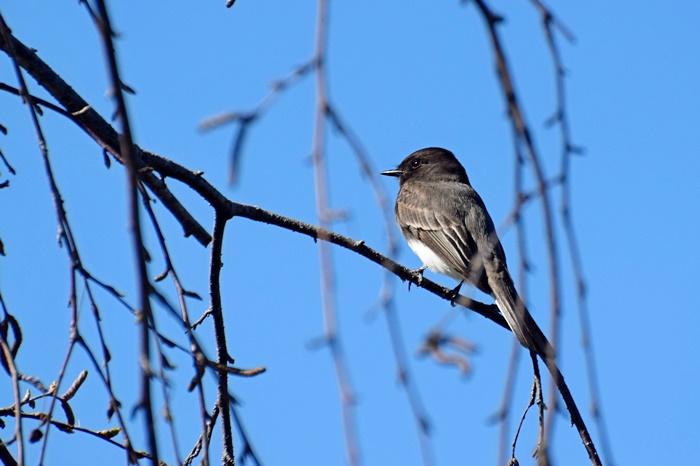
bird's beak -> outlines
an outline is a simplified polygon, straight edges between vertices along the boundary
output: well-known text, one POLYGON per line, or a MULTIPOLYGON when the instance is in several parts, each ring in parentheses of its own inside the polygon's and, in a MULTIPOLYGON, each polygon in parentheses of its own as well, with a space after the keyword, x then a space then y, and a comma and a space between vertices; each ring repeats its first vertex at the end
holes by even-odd
POLYGON ((381 172, 381 175, 396 177, 399 177, 404 173, 403 170, 395 169, 391 170, 388 170, 381 172))

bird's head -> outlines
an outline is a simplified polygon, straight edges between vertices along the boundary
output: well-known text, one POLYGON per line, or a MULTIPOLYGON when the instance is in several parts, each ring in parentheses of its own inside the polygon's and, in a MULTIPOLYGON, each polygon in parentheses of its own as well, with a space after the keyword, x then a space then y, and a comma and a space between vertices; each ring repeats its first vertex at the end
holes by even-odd
POLYGON ((396 169, 381 172, 382 175, 389 176, 398 177, 401 184, 410 179, 420 180, 425 182, 442 181, 452 181, 470 184, 465 169, 452 153, 445 149, 432 147, 415 151, 402 161, 396 169))

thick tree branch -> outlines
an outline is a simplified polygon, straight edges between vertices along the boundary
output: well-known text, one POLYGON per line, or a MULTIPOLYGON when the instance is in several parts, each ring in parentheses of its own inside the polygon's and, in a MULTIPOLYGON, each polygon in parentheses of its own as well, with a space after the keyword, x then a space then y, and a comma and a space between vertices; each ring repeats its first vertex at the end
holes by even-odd
MULTIPOLYGON (((231 201, 206 180, 200 172, 191 170, 173 161, 135 146, 134 157, 138 162, 142 176, 147 173, 151 175, 143 182, 153 191, 153 185, 147 180, 154 179, 161 183, 165 192, 170 192, 164 184, 149 169, 155 170, 163 176, 175 179, 189 186, 216 209, 234 216, 238 216, 270 224, 301 233, 316 239, 322 239, 354 251, 389 270, 403 280, 425 289, 449 301, 452 297, 449 289, 424 278, 420 280, 412 270, 399 264, 391 259, 368 247, 364 243, 315 226, 256 207, 231 201)), ((13 46, 19 47, 17 63, 25 69, 69 111, 73 114, 76 122, 87 132, 107 149, 118 154, 118 136, 116 131, 81 97, 30 49, 13 37, 9 38, 13 46)), ((494 305, 487 305, 461 295, 455 302, 476 312, 504 327, 508 328, 494 305)), ((208 244, 212 237, 204 230, 203 244, 208 244)), ((7 53, 6 47, 8 43, 0 38, 0 48, 7 53)), ((191 225, 189 221, 182 221, 180 214, 174 214, 185 225, 191 225)), ((196 221, 192 220, 197 228, 202 228, 196 221)), ((164 198, 158 197, 167 205, 164 198)), ((187 211, 180 205, 183 211, 187 211)))
MULTIPOLYGON (((40 58, 34 50, 27 47, 9 33, 7 39, 0 36, 0 48, 11 57, 14 50, 14 58, 18 64, 37 80, 61 105, 72 116, 72 120, 85 131, 105 150, 112 154, 123 163, 119 147, 119 136, 112 126, 103 118, 74 90, 40 58)), ((134 146, 136 168, 140 178, 176 218, 182 226, 186 236, 193 235, 202 245, 207 245, 211 239, 205 228, 197 222, 168 189, 163 180, 159 179, 149 171, 145 170, 138 154, 140 149, 134 146)))

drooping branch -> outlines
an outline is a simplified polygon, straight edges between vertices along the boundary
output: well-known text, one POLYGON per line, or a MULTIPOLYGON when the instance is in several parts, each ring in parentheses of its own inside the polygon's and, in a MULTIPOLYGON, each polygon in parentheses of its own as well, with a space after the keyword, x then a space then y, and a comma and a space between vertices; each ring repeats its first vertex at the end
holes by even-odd
MULTIPOLYGON (((139 172, 140 177, 151 176, 156 179, 153 171, 160 173, 164 178, 169 177, 185 184, 196 192, 216 209, 234 216, 238 216, 274 225, 318 239, 322 239, 354 251, 387 269, 404 281, 409 281, 414 285, 427 290, 447 300, 452 300, 451 291, 425 278, 420 279, 412 270, 399 264, 393 260, 366 246, 363 241, 355 240, 301 221, 270 212, 261 208, 231 201, 205 179, 200 172, 191 170, 173 161, 152 152, 144 150, 135 145, 134 157, 143 168, 139 172)), ((84 109, 83 118, 73 120, 101 145, 104 140, 100 135, 115 136, 106 138, 117 147, 117 133, 96 111, 31 50, 11 36, 12 44, 19 44, 24 50, 22 59, 17 62, 35 77, 65 109, 76 107, 76 102, 81 103, 84 109)), ((455 302, 480 314, 505 328, 509 328, 499 313, 495 305, 488 305, 460 295, 455 302)), ((206 245, 212 239, 205 229, 206 245)), ((0 48, 6 52, 6 41, 1 41, 0 48)), ((144 182, 151 189, 151 184, 144 182)))
MULTIPOLYGON (((221 259, 225 227, 227 221, 230 217, 217 211, 214 222, 214 228, 212 234, 213 240, 211 254, 209 283, 210 295, 210 310, 213 316, 218 364, 225 367, 230 361, 226 339, 220 288, 220 275, 223 264, 221 259)), ((222 439, 223 445, 222 464, 234 464, 233 436, 231 429, 231 423, 228 384, 228 371, 219 368, 218 373, 218 389, 217 404, 222 417, 222 439)))
MULTIPOLYGON (((59 240, 65 245, 71 267, 71 307, 73 314, 71 321, 71 340, 56 385, 57 390, 65 373, 67 361, 76 343, 83 342, 77 330, 77 302, 75 290, 75 283, 76 273, 80 273, 83 277, 94 312, 98 312, 88 284, 90 280, 103 286, 105 285, 96 280, 87 273, 83 267, 65 210, 60 192, 56 183, 49 157, 48 148, 37 114, 38 110, 37 105, 29 91, 24 78, 19 58, 20 52, 15 46, 16 44, 2 16, 0 16, 0 41, 8 47, 5 51, 11 58, 16 72, 19 85, 19 94, 27 105, 32 123, 36 133, 44 167, 48 179, 58 223, 59 240)), ((125 448, 130 459, 134 458, 130 440, 110 383, 109 376, 105 379, 97 363, 98 370, 109 391, 112 410, 116 412, 125 438, 125 448)), ((22 454, 22 445, 21 424, 18 420, 19 463, 23 465, 22 454)), ((43 459, 48 439, 48 422, 40 456, 40 463, 43 459)), ((57 399, 54 395, 51 400, 47 420, 50 420, 57 399)), ((96 363, 95 357, 88 348, 88 355, 96 363)), ((107 359, 105 357, 105 371, 109 374, 107 359)), ((98 322, 98 331, 102 337, 101 327, 98 322)), ((101 339, 102 347, 106 350, 105 342, 101 339)), ((21 413, 17 407, 17 416, 21 413)))
MULTIPOLYGON (((508 113, 515 136, 516 154, 521 144, 527 155, 527 160, 535 175, 544 224, 545 234, 545 243, 549 268, 551 321, 550 340, 556 349, 558 338, 560 305, 559 286, 559 277, 555 236, 546 178, 529 127, 517 98, 513 79, 511 75, 498 30, 498 26, 502 21, 502 17, 494 13, 484 0, 473 0, 486 24, 493 50, 497 73, 502 91, 507 105, 508 113)), ((554 384, 559 390, 570 413, 572 422, 577 428, 593 465, 602 464, 588 431, 572 396, 563 380, 563 376, 553 360, 545 360, 554 384)), ((550 408, 552 412, 556 411, 557 398, 552 394, 550 408)), ((546 438, 542 453, 546 454, 546 438)))
MULTIPOLYGON (((321 304, 324 332, 323 339, 330 351, 335 372, 339 395, 347 461, 349 465, 358 465, 360 460, 356 413, 356 397, 350 376, 339 330, 336 300, 335 272, 333 266, 332 250, 327 241, 321 241, 318 246, 321 288, 321 304)), ((326 52, 328 33, 328 0, 318 0, 315 36, 315 48, 313 58, 315 81, 315 103, 312 148, 312 157, 316 211, 320 227, 325 230, 330 224, 334 216, 329 204, 328 161, 325 140, 328 100, 326 64, 326 52)))
POLYGON ((528 125, 517 99, 513 81, 497 27, 503 19, 491 10, 484 0, 474 0, 485 21, 489 32, 489 36, 493 47, 497 71, 507 106, 510 119, 517 139, 515 144, 523 144, 530 164, 535 175, 539 197, 542 207, 545 230, 545 238, 549 266, 550 284, 550 303, 553 325, 549 338, 552 344, 556 349, 559 309, 560 305, 559 290, 559 278, 555 237, 546 178, 528 125))
MULTIPOLYGON (((442 287, 427 279, 418 277, 415 273, 365 245, 363 241, 354 240, 325 229, 275 214, 260 208, 230 201, 197 172, 192 171, 167 159, 134 146, 133 156, 136 164, 142 168, 138 170, 139 176, 152 191, 154 184, 147 180, 155 179, 168 191, 161 179, 155 177, 154 171, 159 173, 164 177, 169 177, 183 182, 209 202, 219 214, 233 217, 237 216, 274 225, 347 248, 380 265, 404 280, 409 281, 440 296, 449 301, 454 301, 479 313, 506 328, 506 324, 495 306, 481 303, 462 296, 455 299, 450 290, 442 287)), ((118 156, 119 151, 115 145, 106 145, 101 135, 109 134, 91 125, 109 125, 86 104, 77 110, 81 118, 77 119, 74 111, 74 120, 100 144, 118 156), (85 114, 90 114, 90 118, 82 118, 85 114)), ((559 384, 559 388, 589 452, 595 451, 582 421, 571 396, 557 368, 547 365, 559 384)), ((62 89, 68 85, 61 80, 52 94, 64 108, 69 108, 62 99, 67 95, 72 98, 78 95, 71 90, 62 89)), ((43 71, 51 74, 45 78, 55 84, 53 72, 44 64, 43 71)), ((32 51, 26 58, 31 61, 38 59, 32 51)), ((182 223, 185 216, 181 213, 175 215, 182 223)), ((41 76, 33 75, 43 84, 41 76)), ((0 48, 4 48, 6 41, 2 41, 0 48)), ((22 67, 37 65, 33 63, 22 67)))
POLYGON ((583 264, 571 213, 571 185, 570 176, 572 159, 583 152, 582 148, 573 143, 567 109, 565 86, 566 72, 555 32, 559 32, 569 42, 574 42, 574 36, 541 0, 530 0, 540 14, 546 40, 550 53, 554 75, 556 102, 556 108, 548 123, 558 126, 561 140, 561 170, 560 210, 575 284, 582 345, 584 353, 589 390, 592 416, 597 425, 600 436, 602 453, 609 465, 613 463, 609 437, 601 408, 601 398, 592 343, 590 320, 587 303, 586 286, 583 270, 583 264))
POLYGON ((137 160, 134 154, 134 144, 123 87, 123 82, 120 76, 113 37, 114 33, 105 0, 97 0, 97 15, 93 16, 101 38, 112 88, 111 93, 115 101, 117 118, 122 128, 118 138, 120 158, 126 167, 127 191, 128 226, 131 234, 136 268, 136 287, 138 295, 139 307, 137 318, 139 325, 139 336, 141 376, 141 392, 139 406, 143 414, 144 429, 147 434, 149 452, 155 464, 159 463, 159 455, 155 427, 151 380, 153 373, 151 366, 151 338, 150 325, 156 326, 151 306, 151 285, 146 266, 146 252, 142 233, 138 185, 139 181, 137 160))

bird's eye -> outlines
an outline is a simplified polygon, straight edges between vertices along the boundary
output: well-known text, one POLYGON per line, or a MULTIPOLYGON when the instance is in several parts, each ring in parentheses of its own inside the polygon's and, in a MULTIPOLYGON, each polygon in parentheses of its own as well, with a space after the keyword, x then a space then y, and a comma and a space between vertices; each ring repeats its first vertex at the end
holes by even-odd
POLYGON ((419 166, 421 162, 419 159, 415 159, 417 160, 413 160, 411 164, 412 167, 415 168, 419 166))

